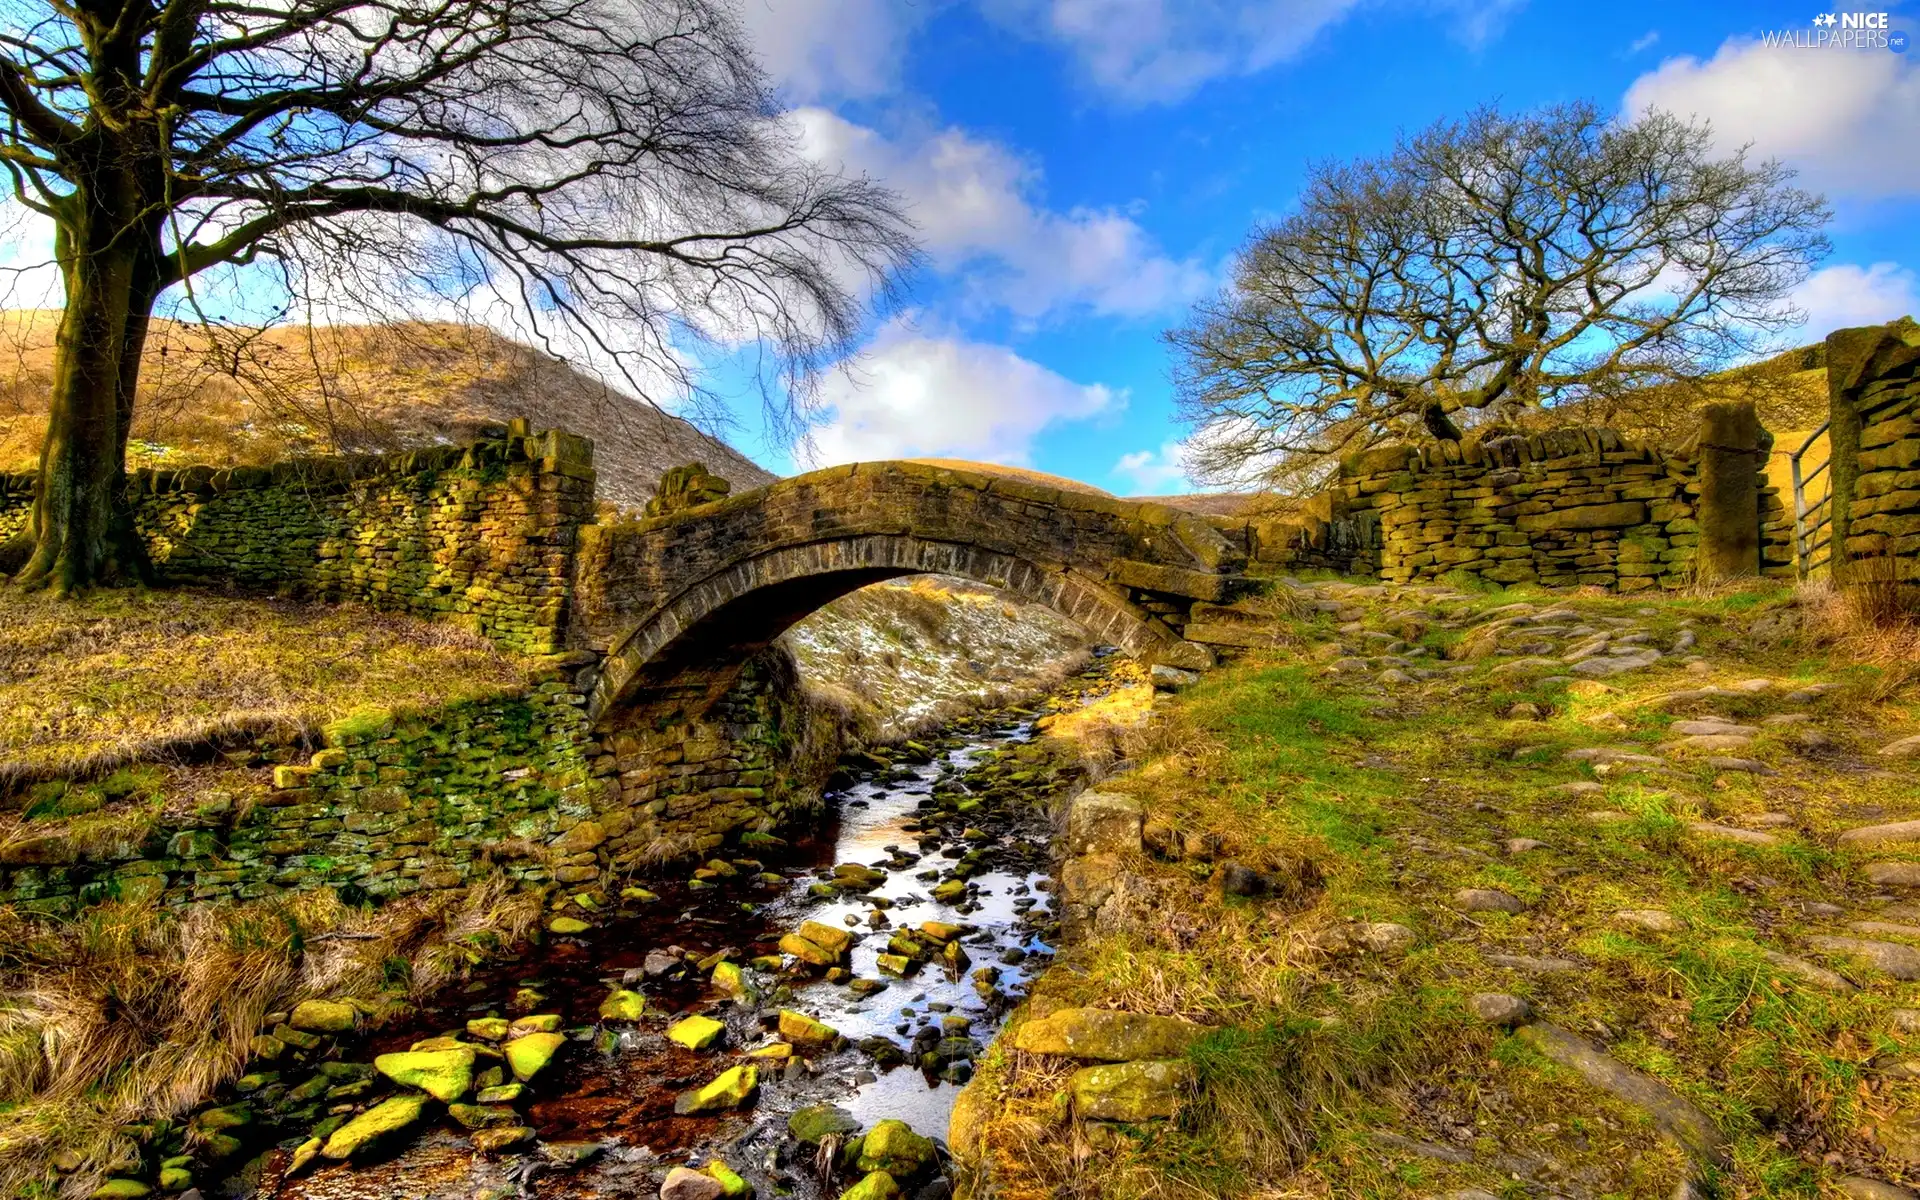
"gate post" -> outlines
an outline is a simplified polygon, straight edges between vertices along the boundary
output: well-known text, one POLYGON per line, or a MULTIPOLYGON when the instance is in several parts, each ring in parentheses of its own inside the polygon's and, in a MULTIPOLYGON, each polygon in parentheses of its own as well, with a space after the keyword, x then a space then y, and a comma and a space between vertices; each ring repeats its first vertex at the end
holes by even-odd
POLYGON ((1771 439, 1759 424, 1754 404, 1748 402, 1726 402, 1705 405, 1698 439, 1699 469, 1699 496, 1697 518, 1700 528, 1697 569, 1703 581, 1759 575, 1760 571, 1760 476, 1771 439))

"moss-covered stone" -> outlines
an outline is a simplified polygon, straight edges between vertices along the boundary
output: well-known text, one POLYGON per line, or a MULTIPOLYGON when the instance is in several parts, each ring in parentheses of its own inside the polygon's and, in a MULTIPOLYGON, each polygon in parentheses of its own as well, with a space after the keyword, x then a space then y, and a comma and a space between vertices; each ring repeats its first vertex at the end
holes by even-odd
POLYGON ((428 1100, 427 1096, 417 1093, 404 1093, 393 1096, 349 1121, 329 1137, 319 1153, 326 1158, 338 1160, 368 1156, 386 1147, 420 1120, 428 1100))
POLYGON ((647 1012, 645 997, 640 993, 624 989, 612 991, 602 1002, 597 1012, 601 1020, 639 1021, 647 1012))
POLYGON ((896 1200, 902 1193, 897 1181, 886 1171, 873 1171, 842 1193, 839 1200, 896 1200))
POLYGON ((675 1099, 675 1114, 688 1115, 729 1110, 743 1106, 752 1100, 758 1088, 758 1070, 756 1065, 748 1063, 732 1067, 702 1087, 682 1094, 675 1099))
POLYGON ((565 1043, 565 1037, 559 1033, 547 1032, 527 1033, 506 1043, 503 1049, 510 1069, 516 1081, 527 1082, 548 1066, 554 1056, 565 1043))
POLYGON ((708 1017, 696 1014, 682 1019, 667 1030, 667 1037, 677 1044, 694 1051, 704 1051, 710 1049, 724 1036, 726 1028, 723 1023, 708 1017))
POLYGON ((335 1034, 351 1032, 357 1024, 358 1011, 350 1003, 317 999, 301 1001, 292 1011, 289 1022, 295 1029, 316 1033, 335 1034))
POLYGON ((778 1017, 778 1028, 781 1037, 801 1051, 821 1049, 831 1045, 839 1036, 838 1031, 810 1016, 790 1009, 782 1009, 778 1017))
POLYGON ((473 1047, 457 1047, 396 1053, 378 1056, 374 1062, 375 1069, 401 1086, 418 1088, 444 1103, 456 1101, 470 1092, 476 1055, 473 1047))

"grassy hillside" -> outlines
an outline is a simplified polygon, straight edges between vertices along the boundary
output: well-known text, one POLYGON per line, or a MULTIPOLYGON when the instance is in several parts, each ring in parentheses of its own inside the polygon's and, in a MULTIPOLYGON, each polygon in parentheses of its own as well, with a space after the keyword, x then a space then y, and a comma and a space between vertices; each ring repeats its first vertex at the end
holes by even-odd
MULTIPOLYGON (((424 323, 282 328, 240 345, 213 342, 193 326, 160 321, 149 340, 131 453, 135 464, 266 463, 293 455, 372 451, 474 439, 480 430, 520 416, 588 436, 595 441, 601 499, 629 509, 644 504, 661 472, 674 465, 697 460, 741 489, 769 482, 775 477, 723 443, 545 354, 477 326, 424 323)), ((57 313, 43 310, 0 311, 0 471, 35 466, 44 427, 57 313)))

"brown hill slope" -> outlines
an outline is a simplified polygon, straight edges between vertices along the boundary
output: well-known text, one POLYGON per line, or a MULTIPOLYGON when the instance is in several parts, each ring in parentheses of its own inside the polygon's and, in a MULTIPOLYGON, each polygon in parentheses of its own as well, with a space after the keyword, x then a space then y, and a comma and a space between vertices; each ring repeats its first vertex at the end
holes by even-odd
MULTIPOLYGON (((741 489, 773 481, 775 476, 695 426, 615 390, 545 353, 474 326, 426 323, 281 328, 239 342, 223 336, 217 345, 193 326, 158 321, 148 344, 130 459, 136 464, 265 463, 296 454, 374 451, 473 439, 481 429, 523 416, 593 438, 601 498, 625 509, 644 504, 660 474, 670 466, 697 460, 741 489)), ((0 471, 34 466, 44 428, 57 313, 42 310, 0 311, 0 471)))

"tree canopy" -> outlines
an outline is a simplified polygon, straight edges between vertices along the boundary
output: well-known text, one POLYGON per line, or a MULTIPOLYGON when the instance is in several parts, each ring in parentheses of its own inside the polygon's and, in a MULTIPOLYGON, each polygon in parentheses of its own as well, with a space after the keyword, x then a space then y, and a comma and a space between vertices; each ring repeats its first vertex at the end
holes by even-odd
POLYGON ((1382 157, 1312 167, 1293 213, 1255 231, 1234 263, 1230 285, 1169 334, 1181 415, 1195 426, 1191 464, 1201 475, 1224 480, 1277 472, 1314 473, 1313 463, 1399 436, 1461 437, 1461 424, 1697 379, 1752 355, 1802 319, 1789 296, 1828 249, 1824 200, 1791 185, 1793 172, 1775 162, 1751 162, 1744 151, 1718 155, 1707 125, 1657 111, 1617 121, 1584 102, 1511 116, 1488 108, 1404 138, 1382 157))
POLYGON ((885 291, 914 254, 908 227, 892 195, 867 180, 837 177, 803 158, 731 12, 721 0, 7 0, 0 4, 0 154, 20 203, 50 219, 66 296, 26 579, 78 587, 129 565, 123 515, 113 511, 148 317, 164 291, 192 288, 214 268, 264 269, 276 283, 282 312, 319 302, 376 310, 396 302, 478 299, 515 309, 534 332, 568 329, 633 378, 691 383, 690 343, 757 347, 794 394, 852 342, 869 295, 885 291))

